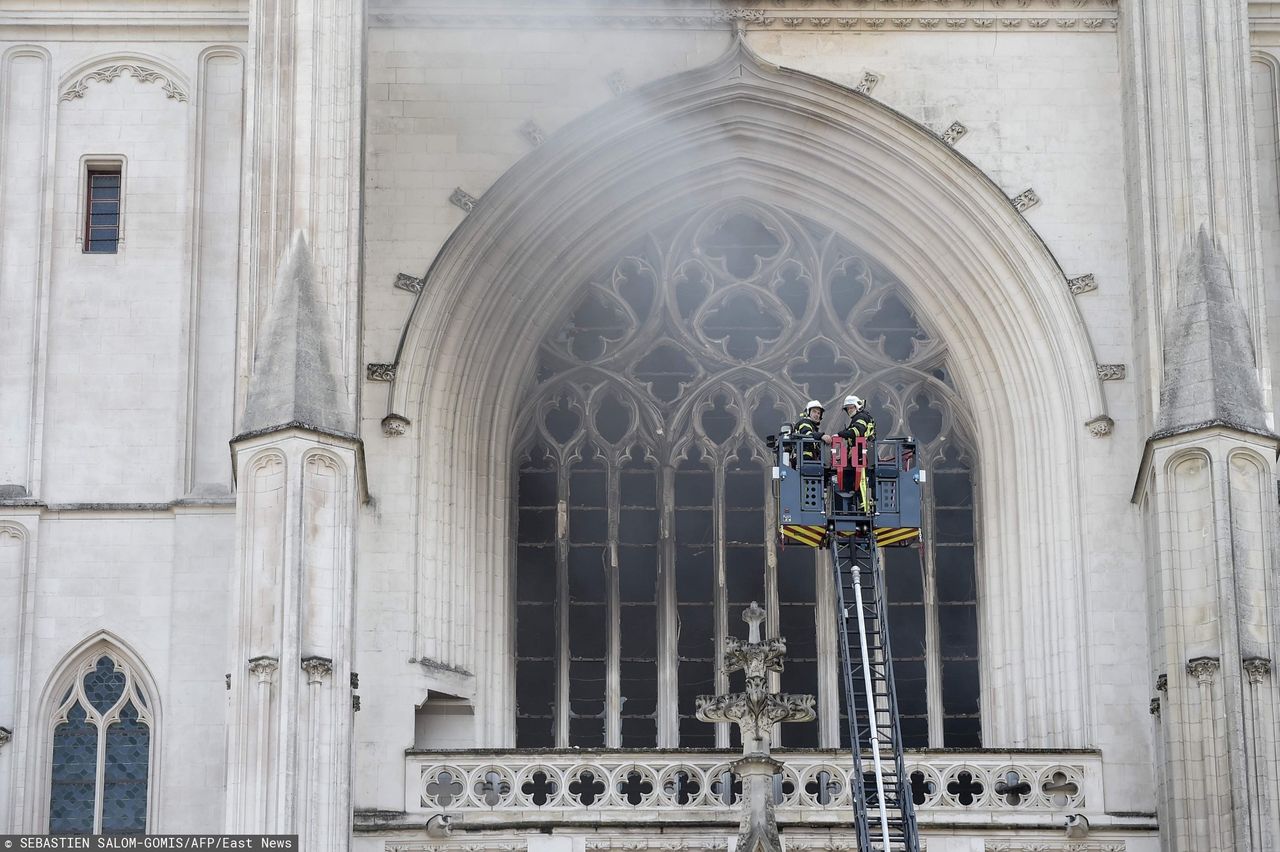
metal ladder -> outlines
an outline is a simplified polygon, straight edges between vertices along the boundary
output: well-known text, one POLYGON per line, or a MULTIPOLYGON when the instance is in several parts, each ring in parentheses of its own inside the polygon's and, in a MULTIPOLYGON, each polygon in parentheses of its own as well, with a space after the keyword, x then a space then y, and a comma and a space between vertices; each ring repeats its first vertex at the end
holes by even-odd
POLYGON ((888 614, 884 577, 872 532, 864 527, 861 535, 843 536, 831 530, 830 545, 837 596, 837 615, 847 716, 853 760, 852 791, 859 851, 864 852, 919 852, 919 839, 910 784, 905 770, 887 622, 888 614))

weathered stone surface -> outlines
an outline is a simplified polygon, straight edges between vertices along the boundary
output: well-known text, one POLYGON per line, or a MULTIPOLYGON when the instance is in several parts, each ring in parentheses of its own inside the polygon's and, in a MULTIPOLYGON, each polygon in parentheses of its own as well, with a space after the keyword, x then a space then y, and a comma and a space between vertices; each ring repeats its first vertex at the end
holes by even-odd
POLYGON ((1164 367, 1157 432, 1162 434, 1176 432, 1212 423, 1227 424, 1255 432, 1268 432, 1248 319, 1234 289, 1227 260, 1203 226, 1184 253, 1178 268, 1177 304, 1170 310, 1165 320, 1164 367))
POLYGON ((346 394, 340 384, 333 354, 337 347, 337 331, 329 307, 318 291, 310 251, 303 233, 298 231, 281 261, 249 381, 248 398, 241 433, 259 432, 292 423, 301 423, 324 431, 351 433, 355 431, 355 419, 346 394))

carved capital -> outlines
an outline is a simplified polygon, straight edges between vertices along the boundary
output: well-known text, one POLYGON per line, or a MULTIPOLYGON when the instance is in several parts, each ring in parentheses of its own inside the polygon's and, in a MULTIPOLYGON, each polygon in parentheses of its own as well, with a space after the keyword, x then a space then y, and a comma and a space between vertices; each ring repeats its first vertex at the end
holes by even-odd
POLYGON ((1085 425, 1092 437, 1104 437, 1110 435, 1114 428, 1114 420, 1106 415, 1101 415, 1086 422, 1085 425))
POLYGON ((1202 685, 1210 684, 1220 667, 1220 660, 1216 657, 1198 657, 1187 661, 1186 670, 1188 675, 1195 678, 1202 685))
POLYGON ((405 417, 399 414, 391 413, 382 419, 381 424, 384 435, 388 437, 397 437, 406 434, 410 421, 405 417))
POLYGON ((310 656, 302 659, 301 666, 308 676, 308 683, 319 683, 325 678, 332 674, 333 664, 330 658, 318 656, 310 656))
POLYGON ((1254 657, 1243 659, 1242 666, 1251 684, 1260 684, 1271 672, 1271 662, 1268 658, 1254 657))
POLYGON ((0 748, 7 744, 12 740, 12 730, 6 727, 0 726, 0 748))
POLYGON ((266 656, 260 656, 249 659, 248 663, 248 669, 250 674, 258 678, 259 683, 266 683, 271 681, 279 667, 279 662, 277 658, 266 656))

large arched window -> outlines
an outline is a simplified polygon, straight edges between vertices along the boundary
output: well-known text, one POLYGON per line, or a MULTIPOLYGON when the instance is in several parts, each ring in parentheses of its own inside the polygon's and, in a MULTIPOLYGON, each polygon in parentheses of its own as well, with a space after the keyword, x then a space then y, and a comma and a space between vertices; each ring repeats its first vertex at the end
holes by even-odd
POLYGON ((73 681, 66 687, 53 715, 48 832, 71 834, 120 834, 145 832, 147 824, 152 743, 153 717, 134 671, 124 660, 109 651, 89 655, 76 669, 73 681))
POLYGON ((754 600, 769 608, 771 631, 787 638, 789 652, 781 688, 819 694, 819 720, 782 728, 783 747, 831 747, 841 741, 834 614, 828 553, 777 545, 769 496, 771 458, 762 440, 814 396, 829 405, 828 430, 838 426, 838 402, 851 390, 869 398, 879 435, 914 435, 930 473, 924 546, 888 551, 887 568, 903 736, 910 746, 980 746, 972 462, 959 399, 949 376, 946 349, 911 307, 905 287, 852 243, 809 220, 751 202, 730 202, 655 229, 592 276, 562 324, 544 340, 526 402, 517 453, 516 630, 517 744, 521 747, 725 747, 737 733, 696 721, 693 697, 730 686, 718 663, 726 635, 742 633, 741 611, 754 600))

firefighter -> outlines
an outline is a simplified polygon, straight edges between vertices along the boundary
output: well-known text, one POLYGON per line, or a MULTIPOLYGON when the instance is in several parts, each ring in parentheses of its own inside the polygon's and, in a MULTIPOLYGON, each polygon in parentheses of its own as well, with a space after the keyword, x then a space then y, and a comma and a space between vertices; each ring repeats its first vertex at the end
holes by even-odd
POLYGON ((837 433, 841 437, 851 441, 858 437, 863 437, 869 442, 875 439, 875 421, 866 410, 864 400, 855 395, 850 395, 845 398, 843 409, 850 419, 849 423, 846 428, 837 433))
MULTIPOLYGON (((821 431, 821 423, 824 413, 824 408, 819 400, 813 399, 806 404, 804 414, 797 420, 792 433, 795 437, 810 439, 816 438, 826 444, 830 444, 830 437, 825 435, 821 431)), ((810 446, 806 446, 802 457, 808 461, 819 457, 817 450, 810 446)))
MULTIPOLYGON (((875 421, 866 410, 865 401, 852 393, 845 398, 843 409, 850 419, 847 427, 835 434, 851 443, 859 437, 866 439, 868 452, 873 452, 870 446, 875 438, 875 421)), ((872 496, 865 480, 855 493, 854 498, 864 514, 870 514, 872 496)), ((869 471, 866 476, 870 476, 869 471)))

